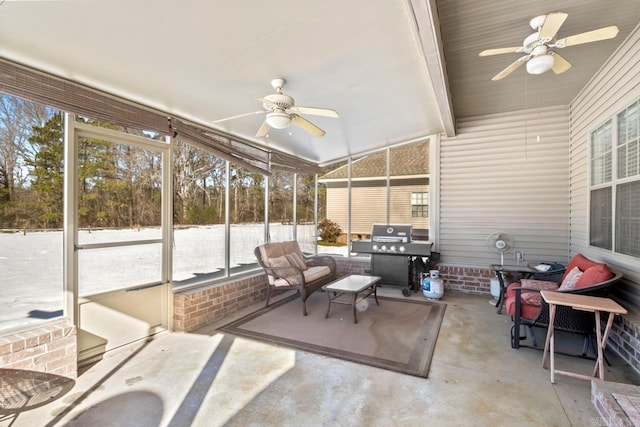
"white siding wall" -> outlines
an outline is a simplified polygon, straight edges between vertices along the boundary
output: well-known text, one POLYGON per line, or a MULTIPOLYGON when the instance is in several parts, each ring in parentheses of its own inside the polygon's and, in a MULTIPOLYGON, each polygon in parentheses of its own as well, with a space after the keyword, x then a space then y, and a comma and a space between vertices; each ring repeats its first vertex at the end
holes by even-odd
POLYGON ((327 188, 326 193, 326 200, 327 218, 335 222, 340 225, 344 232, 347 232, 348 212, 348 190, 345 186, 340 188, 327 188))
POLYGON ((570 234, 570 254, 582 253, 589 257, 607 262, 623 270, 627 279, 640 283, 640 259, 629 256, 614 254, 610 251, 590 247, 588 233, 589 226, 588 157, 588 150, 590 134, 593 130, 640 98, 640 26, 638 26, 590 82, 585 87, 570 106, 571 121, 570 134, 571 143, 570 160, 570 234))
POLYGON ((429 190, 428 186, 418 186, 407 185, 405 186, 395 186, 391 187, 390 202, 390 224, 411 224, 413 228, 424 229, 428 229, 429 225, 428 218, 412 218, 411 213, 411 196, 413 192, 424 192, 429 190))
MULTIPOLYGON (((525 110, 502 114, 462 119, 458 123, 458 135, 453 138, 442 138, 440 148, 440 195, 439 249, 442 264, 485 267, 500 260, 500 256, 486 247, 486 237, 494 231, 506 232, 514 238, 516 249, 524 251, 525 261, 550 260, 566 262, 568 257, 569 221, 569 114, 567 106, 558 106, 525 110)), ((514 263, 514 251, 505 255, 505 262, 514 263)))
MULTIPOLYGON (((387 190, 386 186, 352 187, 352 234, 370 234, 373 223, 386 223, 386 194, 387 190)), ((411 192, 428 191, 428 186, 419 186, 408 185, 391 187, 390 204, 390 224, 411 224, 415 228, 429 228, 428 218, 416 219, 411 217, 411 192)), ((345 233, 347 232, 347 197, 348 193, 347 188, 327 188, 327 217, 339 224, 345 233)))

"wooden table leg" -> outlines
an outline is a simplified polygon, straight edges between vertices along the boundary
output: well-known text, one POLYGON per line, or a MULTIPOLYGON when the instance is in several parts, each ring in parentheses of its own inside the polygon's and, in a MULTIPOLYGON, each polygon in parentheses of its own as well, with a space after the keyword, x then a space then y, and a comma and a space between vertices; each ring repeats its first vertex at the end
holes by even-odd
POLYGON ((545 368, 546 361, 547 355, 550 349, 550 375, 551 383, 554 383, 554 371, 555 367, 554 360, 554 352, 555 348, 554 341, 554 328, 556 309, 556 304, 549 304, 550 308, 550 313, 549 324, 545 344, 543 355, 543 368, 545 368))
POLYGON ((615 314, 610 312, 605 329, 604 335, 600 338, 598 333, 600 328, 600 316, 599 312, 596 312, 596 330, 597 340, 602 340, 598 345, 599 352, 598 353, 598 360, 594 369, 593 374, 594 378, 598 373, 600 379, 604 381, 604 352, 606 349, 606 345, 608 338, 613 322, 615 314))
POLYGON ((594 311, 595 319, 596 337, 598 354, 593 376, 595 376, 596 372, 599 372, 599 376, 602 381, 604 379, 603 364, 602 334, 601 329, 600 312, 597 310, 594 311))

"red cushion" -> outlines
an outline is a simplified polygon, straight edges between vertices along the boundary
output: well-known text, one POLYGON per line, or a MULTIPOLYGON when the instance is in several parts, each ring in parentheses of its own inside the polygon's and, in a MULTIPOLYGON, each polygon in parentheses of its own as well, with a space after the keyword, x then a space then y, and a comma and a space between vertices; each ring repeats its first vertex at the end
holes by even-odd
POLYGON ((594 285, 608 280, 614 276, 606 264, 597 264, 584 270, 582 275, 576 283, 575 288, 582 288, 594 285))
MULTIPOLYGON (((530 279, 521 279, 521 283, 512 283, 507 289, 505 301, 505 305, 508 315, 512 316, 515 315, 515 296, 516 292, 513 288, 520 287, 525 287, 543 290, 557 290, 560 284, 550 281, 546 281, 530 279)), ((530 290, 521 290, 521 317, 531 320, 535 319, 540 311, 541 301, 539 292, 530 290)))
POLYGON ((519 287, 523 287, 541 290, 556 290, 559 288, 559 284, 555 282, 550 281, 546 281, 531 279, 521 279, 521 282, 515 282, 508 286, 506 293, 506 297, 515 297, 515 292, 512 288, 519 287))
MULTIPOLYGON (((532 320, 536 318, 540 310, 540 306, 528 304, 524 303, 521 297, 521 317, 527 319, 532 320)), ((511 296, 512 297, 507 297, 505 301, 505 305, 507 312, 509 316, 515 316, 515 295, 511 296)), ((522 291, 525 292, 532 293, 537 291, 522 291)))
POLYGON ((592 261, 588 258, 581 254, 576 254, 569 262, 562 278, 561 283, 570 271, 573 270, 573 267, 579 267, 580 271, 584 271, 590 267, 601 264, 598 262, 592 261))
POLYGON ((562 278, 563 281, 566 276, 573 268, 577 266, 584 273, 588 268, 602 264, 591 260, 587 258, 581 254, 576 254, 570 261, 566 268, 565 272, 562 278))

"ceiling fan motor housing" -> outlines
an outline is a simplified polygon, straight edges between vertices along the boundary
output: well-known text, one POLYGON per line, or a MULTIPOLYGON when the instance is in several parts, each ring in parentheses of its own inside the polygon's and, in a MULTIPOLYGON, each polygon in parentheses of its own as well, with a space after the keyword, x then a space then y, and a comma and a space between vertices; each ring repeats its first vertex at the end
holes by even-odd
POLYGON ((263 104, 264 109, 270 111, 275 111, 276 109, 280 109, 285 110, 291 108, 294 104, 294 99, 290 96, 280 93, 276 94, 273 94, 265 96, 264 99, 268 100, 273 103, 272 105, 264 103, 263 104))

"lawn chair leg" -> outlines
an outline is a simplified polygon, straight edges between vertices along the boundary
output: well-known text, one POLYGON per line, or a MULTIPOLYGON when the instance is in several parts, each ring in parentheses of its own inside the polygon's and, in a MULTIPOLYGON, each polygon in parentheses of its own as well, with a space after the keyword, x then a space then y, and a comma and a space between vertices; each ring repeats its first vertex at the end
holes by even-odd
POLYGON ((267 296, 265 308, 269 306, 270 296, 270 291, 271 287, 267 282, 267 296))

